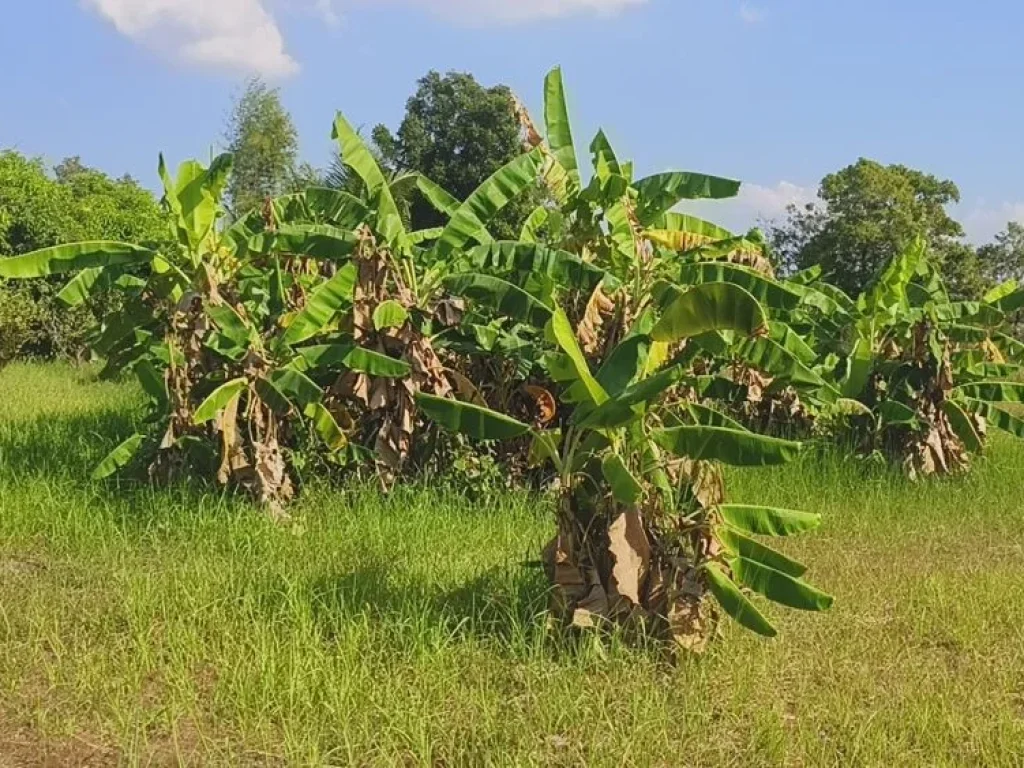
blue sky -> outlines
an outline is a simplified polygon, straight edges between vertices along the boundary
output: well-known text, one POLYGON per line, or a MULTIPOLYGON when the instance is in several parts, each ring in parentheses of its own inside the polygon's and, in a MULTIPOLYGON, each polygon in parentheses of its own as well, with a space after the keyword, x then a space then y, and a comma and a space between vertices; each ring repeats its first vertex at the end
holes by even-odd
POLYGON ((859 0, 341 0, 8 0, 0 33, 0 144, 55 161, 71 153, 113 174, 127 172, 153 187, 158 150, 177 160, 191 156, 205 158, 220 140, 229 104, 247 73, 258 72, 279 87, 300 131, 303 158, 319 164, 328 159, 331 116, 339 108, 356 124, 397 123, 417 78, 430 69, 472 71, 483 83, 507 82, 538 115, 543 74, 556 63, 564 67, 578 144, 584 147, 598 127, 605 128, 621 156, 634 158, 640 173, 679 168, 734 176, 746 182, 739 200, 700 207, 700 213, 737 228, 781 212, 787 202, 808 200, 822 176, 863 156, 915 166, 958 182, 964 201, 955 211, 974 241, 984 241, 1011 219, 1024 220, 1024 142, 1020 141, 1024 56, 1018 51, 1024 4, 1003 0, 859 0))

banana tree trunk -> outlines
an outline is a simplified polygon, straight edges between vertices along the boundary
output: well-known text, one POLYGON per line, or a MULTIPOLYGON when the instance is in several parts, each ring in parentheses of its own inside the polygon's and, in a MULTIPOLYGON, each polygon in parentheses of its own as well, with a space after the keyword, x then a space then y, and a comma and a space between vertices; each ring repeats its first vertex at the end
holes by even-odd
POLYGON ((625 506, 609 500, 590 508, 571 492, 564 495, 559 508, 557 534, 542 553, 545 570, 552 587, 551 616, 563 626, 587 627, 618 625, 635 637, 648 637, 669 643, 673 649, 702 653, 713 633, 718 618, 697 565, 713 553, 716 545, 708 525, 672 517, 653 505, 625 506))

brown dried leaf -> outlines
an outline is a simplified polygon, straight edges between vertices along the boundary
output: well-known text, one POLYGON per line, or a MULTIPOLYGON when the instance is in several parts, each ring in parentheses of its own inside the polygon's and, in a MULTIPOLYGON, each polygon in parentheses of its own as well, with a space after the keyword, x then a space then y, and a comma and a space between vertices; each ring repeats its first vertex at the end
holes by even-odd
POLYGON ((610 588, 613 605, 617 596, 625 598, 635 606, 640 605, 643 586, 648 573, 651 552, 650 547, 641 517, 637 510, 633 509, 622 512, 609 528, 609 550, 614 562, 612 569, 610 588))

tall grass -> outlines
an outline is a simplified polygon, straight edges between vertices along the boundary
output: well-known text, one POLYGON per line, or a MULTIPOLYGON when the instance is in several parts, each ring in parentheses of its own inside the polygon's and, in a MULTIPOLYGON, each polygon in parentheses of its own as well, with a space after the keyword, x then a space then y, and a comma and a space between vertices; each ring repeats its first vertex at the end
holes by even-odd
POLYGON ((445 765, 1019 765, 1024 751, 1024 449, 1000 440, 969 478, 912 485, 884 470, 813 453, 800 465, 728 476, 734 498, 822 511, 827 521, 819 533, 788 543, 785 550, 810 565, 813 581, 836 594, 836 608, 826 615, 773 612, 782 635, 769 643, 724 624, 724 636, 706 657, 669 667, 651 653, 612 643, 565 645, 544 632, 544 578, 529 564, 550 532, 550 505, 542 498, 503 493, 483 502, 425 488, 404 488, 385 498, 371 488, 308 487, 289 525, 274 524, 243 503, 205 488, 91 483, 88 471, 138 419, 138 400, 132 388, 91 381, 88 372, 59 366, 15 365, 0 373, 0 759, 126 764, 445 765))

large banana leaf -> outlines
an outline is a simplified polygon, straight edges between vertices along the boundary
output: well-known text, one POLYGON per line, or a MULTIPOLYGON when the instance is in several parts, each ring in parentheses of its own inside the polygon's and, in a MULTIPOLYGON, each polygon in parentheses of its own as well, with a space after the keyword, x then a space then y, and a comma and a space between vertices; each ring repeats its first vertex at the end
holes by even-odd
POLYGON ((130 463, 144 442, 144 435, 134 434, 114 448, 97 466, 92 473, 92 478, 96 480, 107 478, 130 463))
POLYGON ((495 309, 499 313, 520 321, 539 326, 546 324, 551 316, 553 310, 541 301, 512 283, 491 275, 475 273, 465 273, 450 276, 444 279, 444 285, 453 294, 466 297, 495 309))
POLYGON ((526 434, 531 429, 528 425, 496 411, 469 403, 434 396, 423 393, 416 393, 416 403, 427 417, 449 431, 465 434, 475 439, 487 441, 510 439, 526 434))
POLYGON ((210 421, 234 399, 247 389, 248 385, 247 378, 240 377, 227 382, 216 388, 203 402, 196 410, 192 420, 198 425, 210 421))
POLYGON ((301 411, 312 404, 320 401, 323 393, 318 385, 302 373, 292 368, 287 367, 270 370, 263 379, 289 401, 297 405, 301 411))
POLYGON ((989 402, 998 403, 1024 403, 1024 383, 1005 381, 984 381, 965 384, 954 388, 953 393, 957 396, 989 402))
POLYGON ((571 130, 561 69, 556 67, 547 74, 545 82, 545 97, 544 110, 547 140, 553 154, 568 175, 571 184, 578 190, 581 183, 577 157, 571 130))
POLYGON ((979 434, 966 411, 957 403, 952 400, 945 400, 942 404, 942 408, 947 417, 954 432, 971 452, 980 453, 984 447, 983 439, 979 434))
POLYGON ((802 296, 788 288, 783 284, 766 277, 760 273, 749 268, 725 262, 701 262, 683 265, 680 270, 679 283, 694 285, 719 282, 732 283, 743 288, 769 309, 791 310, 801 303, 802 296))
POLYGON ((613 497, 620 503, 630 505, 636 504, 642 496, 643 489, 640 483, 630 471, 620 456, 613 451, 609 451, 602 460, 602 475, 612 490, 613 497))
POLYGON ((592 374, 577 340, 571 324, 562 308, 556 308, 550 322, 550 328, 552 336, 565 354, 575 373, 577 379, 581 384, 591 404, 599 406, 608 399, 608 394, 597 381, 592 374))
POLYGON ((668 172, 647 177, 638 181, 635 185, 638 193, 637 217, 645 227, 656 221, 658 216, 668 211, 680 201, 686 199, 719 199, 733 197, 738 193, 740 185, 738 181, 690 172, 668 172))
POLYGON ((672 343, 710 331, 734 331, 747 335, 754 335, 768 330, 768 321, 764 309, 751 294, 739 286, 727 283, 706 283, 684 291, 669 285, 662 296, 661 304, 664 310, 660 319, 650 334, 655 341, 672 343))
POLYGON ((154 251, 134 245, 112 241, 90 241, 55 246, 12 257, 0 257, 0 278, 37 278, 73 270, 147 263, 157 255, 154 251))
POLYGON ((124 273, 124 267, 116 266, 114 267, 93 267, 82 270, 67 283, 57 296, 62 305, 69 308, 79 306, 96 294, 116 288, 127 290, 144 288, 146 284, 145 279, 134 275, 124 273))
MULTIPOLYGON (((436 183, 421 174, 417 174, 417 186, 424 197, 434 208, 449 218, 455 215, 461 205, 460 201, 436 183)), ((475 227, 474 239, 481 244, 489 243, 492 239, 485 226, 470 211, 465 214, 470 227, 475 227)), ((437 233, 430 238, 436 240, 445 232, 443 226, 437 233)))
POLYGON ((1016 437, 1024 439, 1024 420, 990 403, 969 399, 965 401, 973 410, 986 419, 989 424, 1016 437))
POLYGON ((333 452, 341 450, 348 445, 348 438, 339 426, 330 411, 322 404, 318 402, 312 402, 304 410, 305 416, 311 420, 315 430, 328 449, 333 452))
POLYGON ((305 307, 293 317, 282 335, 282 340, 285 344, 294 345, 311 338, 322 330, 342 308, 351 305, 357 272, 355 265, 350 263, 341 268, 332 278, 321 285, 308 297, 305 307))
POLYGON ((463 248, 470 240, 478 240, 481 227, 487 225, 497 212, 536 182, 543 160, 543 154, 538 148, 531 152, 521 155, 501 168, 481 184, 454 213, 434 247, 433 254, 436 259, 443 260, 449 258, 453 252, 463 248))
POLYGON ((806 571, 806 566, 765 545, 730 528, 723 527, 716 530, 716 535, 728 552, 734 555, 754 561, 794 577, 801 577, 806 571))
POLYGON ((681 426, 653 431, 652 437, 658 445, 677 456, 690 458, 694 460, 717 460, 733 466, 765 466, 783 464, 796 458, 802 448, 801 443, 723 427, 695 426, 681 426))
POLYGON ((375 351, 350 344, 329 344, 304 347, 296 350, 302 363, 297 360, 292 365, 298 369, 309 371, 324 371, 351 370, 382 378, 401 378, 409 374, 411 367, 407 362, 375 351))
POLYGON ((836 399, 840 395, 836 390, 785 348, 765 336, 746 340, 736 347, 736 354, 750 365, 799 390, 813 390, 827 399, 836 399))
POLYGON ((708 582, 708 587, 725 612, 741 625, 764 637, 775 637, 777 632, 764 616, 723 571, 719 565, 712 563, 705 570, 708 582))
POLYGON ((568 252, 534 243, 499 241, 475 247, 467 252, 465 260, 472 270, 502 276, 516 275, 522 277, 533 274, 548 277, 557 285, 591 292, 608 276, 605 271, 568 252))
POLYGON ((743 532, 757 535, 776 536, 788 536, 816 529, 821 523, 821 515, 802 511, 774 508, 761 505, 737 504, 722 504, 718 508, 723 520, 729 525, 743 532))
POLYGON ((220 200, 234 161, 230 154, 225 153, 214 159, 208 169, 193 159, 180 164, 176 178, 172 181, 168 174, 163 156, 159 158, 159 173, 164 182, 166 194, 165 200, 176 218, 176 225, 180 242, 194 254, 199 252, 203 243, 213 230, 217 218, 221 211, 220 200))
POLYGON ((785 573, 758 562, 741 557, 731 559, 729 563, 738 582, 763 595, 774 602, 799 610, 814 611, 825 611, 833 604, 833 597, 785 573))
MULTIPOLYGON (((719 427, 723 427, 742 432, 747 431, 745 427, 733 419, 712 408, 696 403, 685 403, 685 410, 696 425, 719 427)), ((682 421, 678 424, 670 424, 670 426, 682 425, 682 421)))
POLYGON ((404 251, 408 245, 406 232, 397 206, 386 179, 369 149, 361 137, 339 112, 336 117, 331 137, 338 141, 343 163, 354 171, 364 183, 371 201, 377 212, 377 217, 375 229, 385 240, 387 244, 399 251, 404 251))
POLYGON ((248 247, 251 252, 265 254, 273 252, 298 255, 319 259, 335 261, 344 261, 355 251, 359 241, 354 233, 327 224, 302 224, 300 225, 283 225, 273 232, 259 233, 249 240, 248 247))
POLYGON ((634 335, 620 342, 611 352, 596 374, 596 380, 610 396, 615 397, 628 387, 645 369, 652 343, 649 337, 644 335, 634 335))
POLYGON ((628 422, 641 413, 643 409, 633 410, 640 406, 646 406, 655 400, 668 389, 679 382, 682 378, 685 370, 681 365, 673 367, 631 385, 615 397, 607 400, 589 412, 579 410, 574 413, 574 421, 578 419, 579 426, 599 429, 618 427, 628 422))

